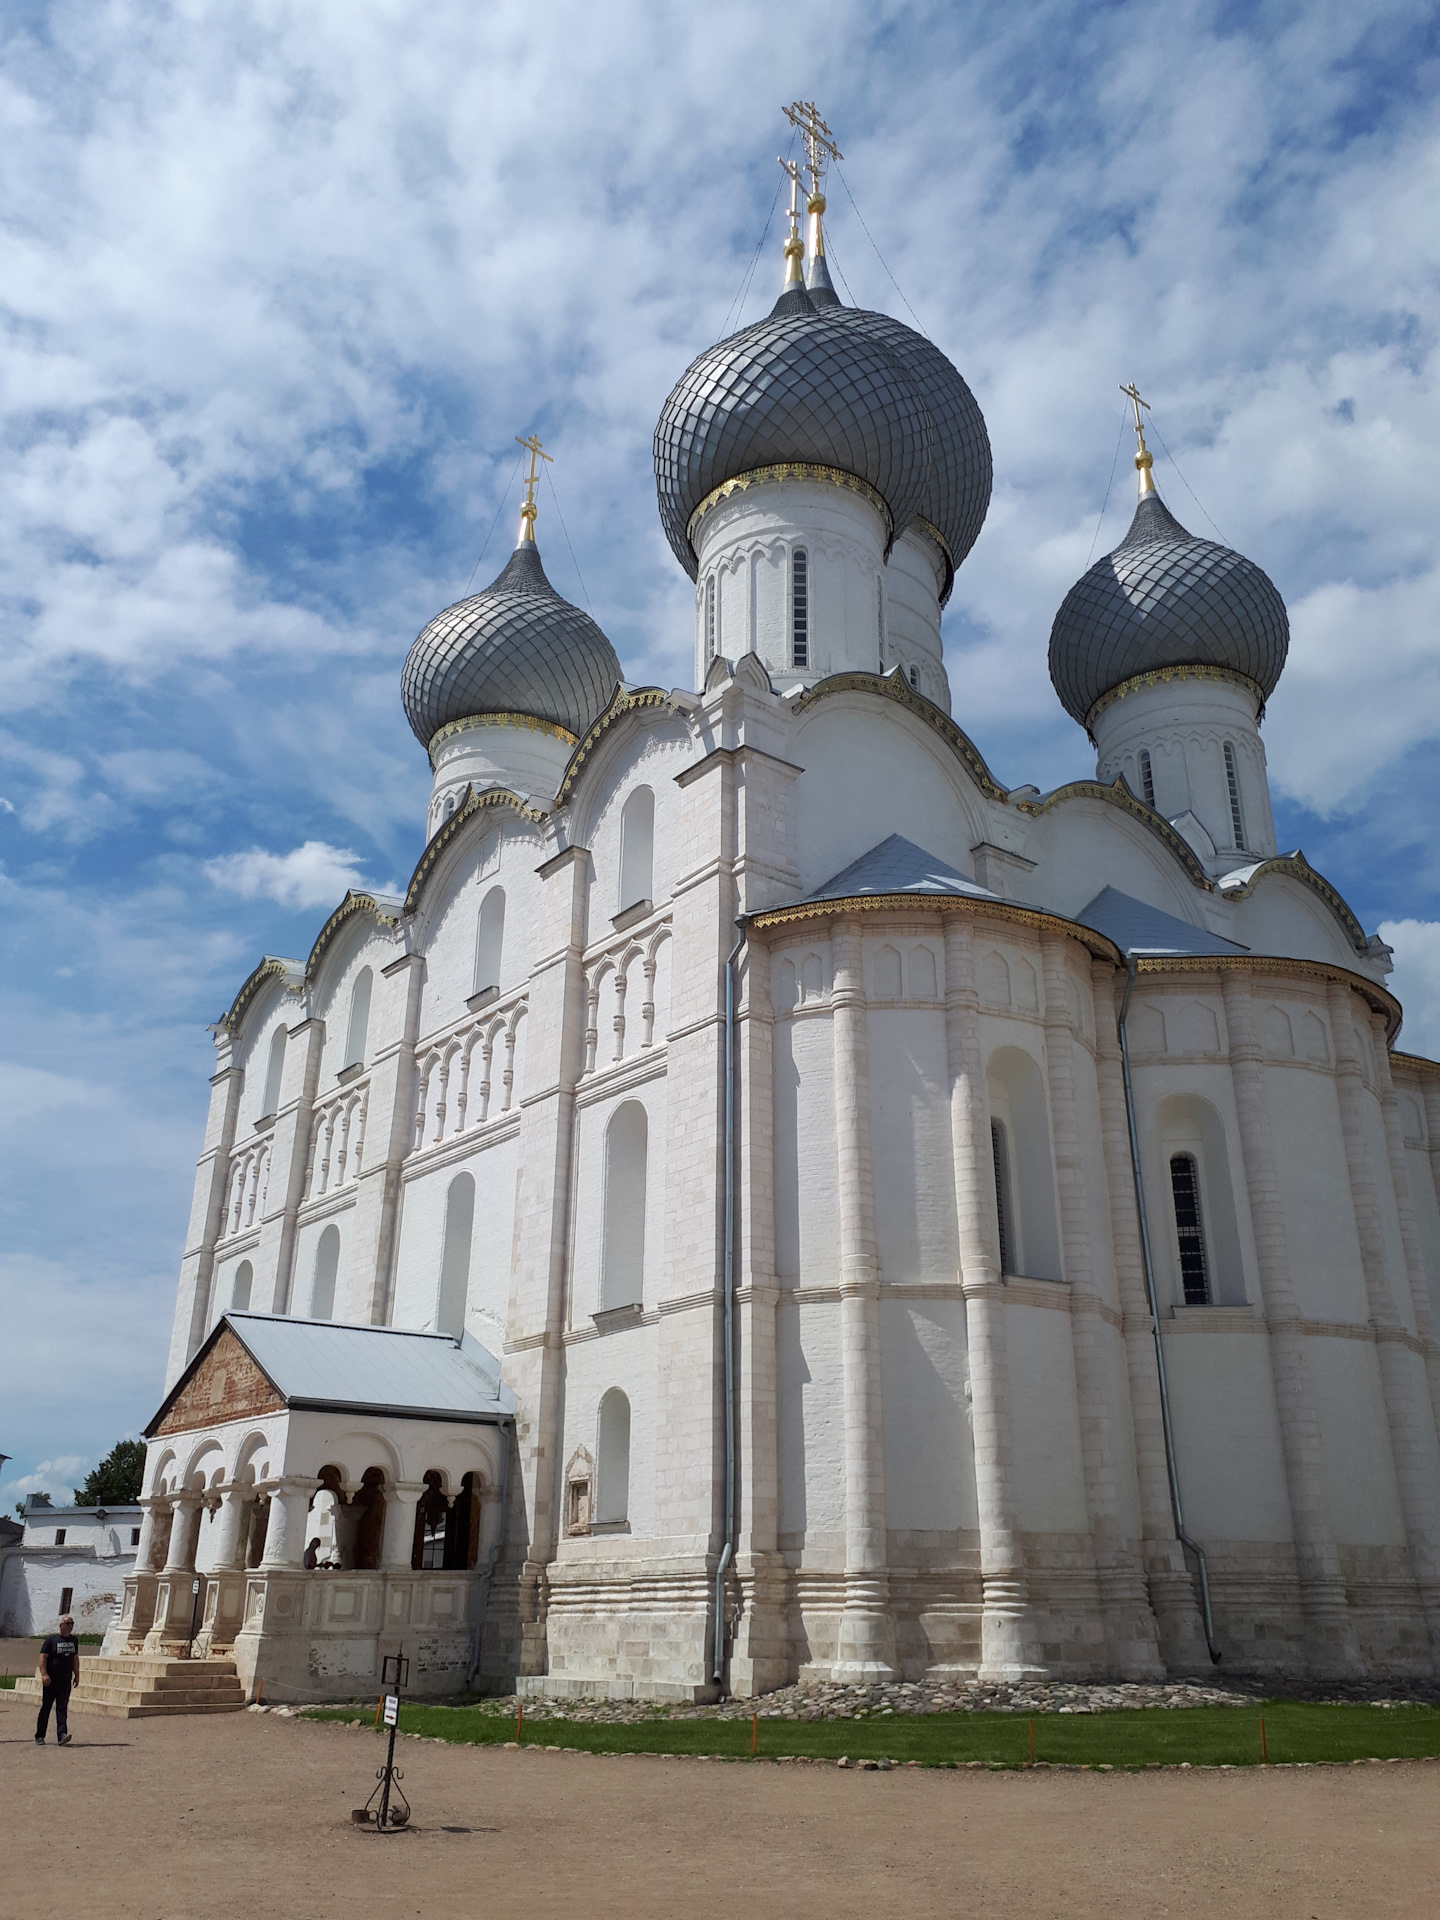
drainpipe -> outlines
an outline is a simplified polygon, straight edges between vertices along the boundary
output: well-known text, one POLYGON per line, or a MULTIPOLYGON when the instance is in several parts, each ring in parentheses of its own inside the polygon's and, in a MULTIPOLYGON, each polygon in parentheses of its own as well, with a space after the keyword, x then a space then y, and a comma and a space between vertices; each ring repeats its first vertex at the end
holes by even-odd
POLYGON ((724 1171, 723 1178, 724 1238, 723 1324, 724 1378, 725 1493, 724 1539, 715 1574, 712 1678, 724 1681, 724 1609, 726 1573, 734 1557, 736 1521, 736 1458, 734 1388, 734 1221, 736 1196, 734 1094, 737 963, 747 937, 743 916, 736 921, 738 936, 726 963, 725 992, 724 1089, 724 1171))
POLYGON ((1211 1661, 1217 1665, 1223 1656, 1215 1638, 1204 1549, 1185 1532, 1167 1378, 1153 1267, 1127 1037, 1127 1018, 1138 969, 1134 952, 1126 955, 1127 981, 1117 1024, 1134 1185, 1135 1189, 1147 1302, 1152 1322, 1169 1490, 1176 1538, 1196 1557, 1203 1628, 1211 1661))
POLYGON ((508 1494, 513 1419, 499 1423, 503 1439, 499 1528, 495 1543, 489 1551, 482 1577, 486 1605, 477 1615, 467 1686, 472 1687, 481 1660, 481 1637, 483 1617, 489 1606, 495 1565, 505 1546, 508 1511, 508 1494))

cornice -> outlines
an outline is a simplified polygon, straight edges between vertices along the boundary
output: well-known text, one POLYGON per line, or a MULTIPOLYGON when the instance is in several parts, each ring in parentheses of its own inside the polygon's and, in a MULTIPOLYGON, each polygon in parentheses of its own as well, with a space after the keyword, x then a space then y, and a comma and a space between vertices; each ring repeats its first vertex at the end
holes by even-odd
POLYGON ((1206 680, 1237 685, 1252 695, 1257 703, 1256 724, 1260 724, 1265 712, 1264 690, 1251 678, 1233 669, 1198 663, 1177 663, 1130 676, 1096 700, 1085 717, 1084 725, 1093 743, 1094 738, 1093 725, 1098 716, 1111 705, 1138 691, 1179 680, 1206 680))
POLYGON ((403 910, 407 917, 413 916, 418 910, 428 880, 442 854, 448 849, 465 824, 484 809, 495 807, 507 808, 538 828, 546 816, 507 788, 488 788, 477 795, 472 785, 467 785, 459 804, 449 818, 441 824, 425 847, 407 888, 403 910))
POLYGON ((826 677, 795 698, 791 710, 798 715, 822 699, 845 692, 866 692, 888 700, 910 711, 940 737, 960 760, 986 797, 1004 803, 1008 791, 997 782, 973 742, 945 712, 910 685, 899 667, 884 675, 853 671, 826 677))
POLYGON ((395 903, 384 902, 374 894, 350 890, 320 930, 305 964, 304 977, 306 985, 313 984, 326 951, 333 943, 346 921, 358 913, 367 912, 372 914, 379 925, 395 928, 400 924, 399 915, 388 909, 395 903))
POLYGON ((1420 1056, 1392 1048, 1390 1054, 1392 1062, 1405 1068, 1415 1071, 1422 1077, 1440 1077, 1440 1063, 1425 1056, 1420 1056))
POLYGON ((996 900, 980 900, 961 895, 902 893, 897 894, 852 896, 833 900, 808 901, 749 915, 745 923, 752 932, 769 930, 802 921, 876 912, 910 915, 959 911, 1040 931, 1056 931, 1080 941, 1092 955, 1118 967, 1125 964, 1120 949, 1104 935, 1060 915, 996 900))
POLYGON ((296 960, 266 955, 244 983, 227 1011, 218 1023, 232 1035, 236 1034, 248 1008, 267 983, 272 980, 281 980, 291 994, 299 994, 305 982, 305 972, 296 960))
MULTIPOLYGON (((876 509, 885 526, 887 548, 895 537, 896 531, 892 514, 882 495, 865 480, 844 470, 817 463, 778 463, 735 476, 711 491, 693 511, 687 523, 686 534, 693 551, 695 533, 704 516, 714 507, 737 492, 788 481, 806 481, 832 485, 857 494, 876 509)), ((940 541, 942 551, 949 552, 940 541)))
POLYGON ((1314 980, 1346 986, 1360 993, 1372 1010, 1387 1019, 1387 1041, 1398 1031, 1402 1012, 1399 1002, 1376 983, 1337 965, 1303 959, 1253 954, 1137 957, 1137 974, 1149 975, 1238 972, 1270 977, 1284 977, 1314 980))
POLYGON ((654 687, 627 690, 618 686, 609 705, 579 740, 567 764, 557 791, 555 805, 557 810, 568 804, 582 767, 606 732, 629 714, 648 708, 666 707, 679 714, 683 710, 675 706, 666 690, 654 687))
POLYGON ((1193 849, 1165 818, 1134 795, 1122 775, 1118 775, 1113 783, 1107 784, 1097 780, 1085 780, 1068 783, 1037 801, 1022 800, 1014 802, 1018 811, 1038 818, 1069 801, 1088 799, 1117 807, 1159 838, 1184 869, 1194 885, 1208 892, 1216 892, 1216 883, 1208 876, 1193 849))
POLYGON ((1369 952, 1369 942, 1358 920, 1336 888, 1310 865, 1300 850, 1292 854, 1268 858, 1259 862, 1242 882, 1227 887, 1222 879, 1220 888, 1223 898, 1237 900, 1248 897, 1261 879, 1272 873, 1287 874, 1309 888, 1327 905, 1343 927, 1351 943, 1359 953, 1369 952))
POLYGON ((464 717, 444 724, 432 737, 427 748, 433 770, 436 750, 445 741, 463 732, 486 726, 512 726, 544 733, 574 746, 579 737, 558 724, 529 715, 509 712, 464 717))

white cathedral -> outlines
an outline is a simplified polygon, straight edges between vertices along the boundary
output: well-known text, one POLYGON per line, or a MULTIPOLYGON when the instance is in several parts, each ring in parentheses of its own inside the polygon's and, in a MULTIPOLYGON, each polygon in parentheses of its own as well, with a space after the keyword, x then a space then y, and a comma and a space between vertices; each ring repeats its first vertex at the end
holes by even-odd
POLYGON ((821 1677, 1147 1678, 1205 1669, 1332 1677, 1440 1672, 1440 1065, 1399 1051, 1387 952, 1301 854, 1276 849, 1260 728, 1289 645, 1285 604, 1257 565, 1181 527, 1157 494, 1141 430, 1131 529, 1066 595, 1049 640, 1055 692, 1096 748, 1096 776, 1049 791, 1001 785, 953 714, 940 617, 990 501, 990 442, 967 383, 928 339, 836 298, 823 253, 823 139, 811 119, 807 235, 793 194, 783 291, 770 314, 699 355, 664 403, 653 445, 661 522, 695 590, 694 690, 628 686, 604 632, 548 584, 528 485, 517 548, 494 584, 436 616, 409 650, 401 698, 434 773, 425 848, 404 897, 348 893, 303 959, 263 958, 214 1030, 218 1055, 160 1409, 149 1427, 143 1541, 106 1654, 166 1652, 189 1635, 273 1700, 354 1697, 402 1650, 413 1688, 699 1699, 821 1677))

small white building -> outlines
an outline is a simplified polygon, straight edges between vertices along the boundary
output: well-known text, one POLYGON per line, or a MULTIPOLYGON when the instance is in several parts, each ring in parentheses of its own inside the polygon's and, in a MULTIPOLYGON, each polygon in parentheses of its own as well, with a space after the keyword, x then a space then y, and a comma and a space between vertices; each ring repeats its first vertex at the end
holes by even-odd
POLYGON ((183 1624, 159 1589, 204 1563, 194 1538, 224 1540, 210 1644, 243 1646, 257 1676, 310 1698, 372 1677, 394 1615, 431 1633, 433 1685, 453 1684, 484 1580, 474 1499, 506 1512, 478 1649, 487 1682, 553 1693, 749 1694, 807 1676, 1155 1676, 1207 1664, 1282 1674, 1434 1673, 1440 1660, 1440 1065, 1401 1050, 1387 951, 1300 852, 1277 846, 1260 728, 1289 649, 1285 602, 1258 565, 1183 528, 1158 498, 1142 437, 1132 528, 1067 594, 1050 634, 1051 681, 1096 750, 1096 774, 1049 792, 999 782, 963 726, 968 691, 945 673, 940 614, 990 502, 990 443, 974 394, 935 346, 891 317, 841 306, 825 272, 816 186, 807 276, 796 224, 773 313, 700 354, 665 401, 653 443, 661 523, 695 589, 693 689, 628 688, 601 628, 548 584, 527 499, 515 554, 493 584, 434 618, 408 653, 401 698, 434 773, 423 852, 403 897, 349 893, 302 959, 264 958, 215 1028, 216 1070, 171 1336, 167 1409, 151 1432, 144 1498, 152 1529, 118 1646, 173 1640, 183 1624), (340 1353, 316 1329, 498 1359, 485 1403, 455 1392, 450 1426, 354 1393, 333 1433, 311 1412, 340 1353), (239 1544, 263 1495, 285 1515, 248 1569, 239 1544), (223 1374, 243 1348, 257 1405, 228 1413, 223 1374), (308 1539, 340 1540, 341 1568, 302 1566, 308 1539), (360 1526, 380 1562, 346 1565, 345 1529, 360 1526))
POLYGON ((78 1634, 104 1633, 110 1626, 121 1603, 126 1576, 133 1572, 144 1516, 141 1506, 93 1507, 46 1507, 27 1504, 21 1542, 7 1553, 0 1576, 0 1635, 19 1637, 51 1633, 62 1614, 73 1613, 78 1634))

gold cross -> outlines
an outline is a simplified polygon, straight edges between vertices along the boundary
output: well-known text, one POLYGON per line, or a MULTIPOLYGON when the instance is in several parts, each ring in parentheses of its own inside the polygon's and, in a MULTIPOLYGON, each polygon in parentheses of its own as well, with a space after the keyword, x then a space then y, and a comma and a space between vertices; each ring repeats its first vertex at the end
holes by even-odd
POLYGON ((535 488, 538 478, 537 458, 553 464, 553 457, 545 453, 537 434, 533 433, 527 438, 515 436, 516 442, 530 453, 529 470, 524 480, 526 495, 521 511, 521 539, 534 541, 534 524, 538 509, 535 500, 535 488))
POLYGON ((1149 405, 1139 394, 1134 381, 1121 385, 1119 389, 1131 402, 1134 409, 1138 448, 1134 463, 1139 475, 1139 489, 1141 498, 1155 491, 1152 475, 1153 459, 1146 445, 1141 409, 1149 410, 1149 405))
POLYGON ((821 194, 821 181, 828 160, 839 161, 843 157, 828 126, 821 117, 814 102, 796 101, 784 109, 787 119, 801 132, 806 155, 805 166, 811 177, 810 195, 812 199, 821 194))
POLYGON ((1119 390, 1127 396, 1133 404, 1135 415, 1135 426, 1137 433, 1143 435, 1143 424, 1140 411, 1142 407, 1149 411, 1149 403, 1144 401, 1139 394, 1134 382, 1127 384, 1122 384, 1119 390))

